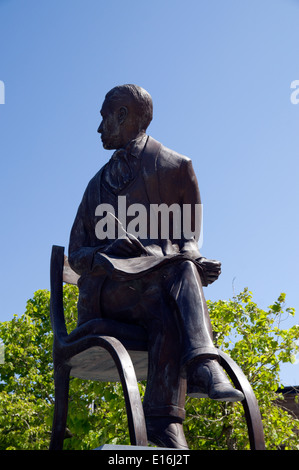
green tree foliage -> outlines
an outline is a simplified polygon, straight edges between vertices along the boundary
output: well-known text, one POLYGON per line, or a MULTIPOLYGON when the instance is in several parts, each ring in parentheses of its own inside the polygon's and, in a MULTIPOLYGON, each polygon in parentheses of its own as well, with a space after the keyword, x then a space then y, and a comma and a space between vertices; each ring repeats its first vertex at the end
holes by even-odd
MULTIPOLYGON (((5 348, 5 361, 0 366, 0 449, 47 449, 49 445, 53 412, 54 394, 52 351, 53 337, 50 322, 49 307, 50 293, 39 289, 27 303, 26 312, 20 317, 15 316, 11 321, 0 323, 0 336, 5 348)), ((299 422, 276 404, 277 396, 276 390, 280 386, 279 375, 281 362, 293 362, 298 349, 296 342, 299 336, 299 326, 286 329, 281 328, 283 318, 293 316, 295 311, 284 307, 285 297, 283 293, 267 311, 258 308, 247 289, 230 301, 208 302, 217 346, 230 354, 240 366, 254 389, 262 413, 267 449, 299 449, 298 440, 299 422)), ((91 449, 106 443, 129 444, 125 406, 120 384, 91 382, 72 378, 70 386, 68 422, 64 449, 91 449)), ((246 424, 241 403, 220 403, 205 399, 198 400, 187 398, 186 409, 185 433, 191 449, 249 449, 246 424)), ((64 289, 65 316, 69 332, 76 326, 77 287, 66 285, 64 289)), ((146 383, 139 383, 142 396, 146 383)))
MULTIPOLYGON (((277 405, 278 394, 277 390, 281 385, 279 376, 281 363, 293 363, 298 350, 299 326, 295 325, 288 329, 283 329, 282 325, 286 319, 294 316, 295 312, 293 308, 285 308, 285 294, 281 294, 275 303, 269 307, 267 311, 258 308, 252 300, 252 293, 246 289, 232 300, 226 301, 208 302, 209 311, 211 316, 216 346, 229 354, 241 368, 252 386, 258 402, 262 416, 267 450, 284 449, 299 449, 299 421, 277 405)), ((208 449, 249 449, 247 428, 241 403, 220 403, 205 399, 200 400, 188 399, 186 408, 188 418, 185 426, 188 441, 193 443, 193 448, 208 449)), ((278 396, 283 399, 282 395, 278 396)))

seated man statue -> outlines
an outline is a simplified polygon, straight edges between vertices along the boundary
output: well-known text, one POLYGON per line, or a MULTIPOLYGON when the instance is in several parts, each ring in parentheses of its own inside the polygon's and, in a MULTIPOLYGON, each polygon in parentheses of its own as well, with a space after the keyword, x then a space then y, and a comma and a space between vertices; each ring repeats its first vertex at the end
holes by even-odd
POLYGON ((220 274, 220 263, 202 257, 197 246, 200 222, 200 195, 191 160, 165 147, 146 134, 146 130, 152 119, 153 107, 151 96, 143 89, 135 85, 124 85, 113 88, 106 96, 101 109, 102 120, 98 129, 105 150, 115 150, 110 159, 90 181, 85 191, 71 231, 69 247, 69 264, 79 276, 78 325, 96 318, 107 318, 130 324, 142 326, 147 332, 149 362, 147 383, 143 404, 149 442, 164 447, 188 449, 182 425, 185 415, 185 394, 225 401, 238 401, 244 398, 242 393, 233 387, 219 363, 217 351, 213 344, 211 326, 202 287, 214 282, 220 274))

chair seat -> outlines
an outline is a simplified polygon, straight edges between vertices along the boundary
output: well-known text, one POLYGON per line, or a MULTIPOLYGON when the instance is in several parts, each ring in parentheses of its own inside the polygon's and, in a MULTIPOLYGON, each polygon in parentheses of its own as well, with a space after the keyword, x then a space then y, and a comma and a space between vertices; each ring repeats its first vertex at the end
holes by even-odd
MULTIPOLYGON (((67 363, 71 368, 70 374, 71 376, 89 380, 97 380, 103 382, 120 382, 120 376, 114 361, 111 356, 111 354, 101 347, 93 346, 73 356, 67 363)), ((144 380, 147 378, 148 360, 148 355, 146 351, 128 351, 134 367, 137 380, 144 380)))
MULTIPOLYGON (((147 334, 145 329, 139 326, 124 323, 108 319, 101 318, 88 321, 73 330, 56 348, 59 357, 64 357, 64 364, 71 367, 70 375, 78 378, 90 380, 95 380, 107 382, 120 382, 120 377, 115 362, 108 351, 104 348, 98 345, 97 337, 105 337, 116 338, 123 345, 130 355, 136 374, 137 380, 145 380, 147 377, 148 364, 147 341, 147 334)), ((55 354, 55 345, 54 347, 54 356, 55 354)))

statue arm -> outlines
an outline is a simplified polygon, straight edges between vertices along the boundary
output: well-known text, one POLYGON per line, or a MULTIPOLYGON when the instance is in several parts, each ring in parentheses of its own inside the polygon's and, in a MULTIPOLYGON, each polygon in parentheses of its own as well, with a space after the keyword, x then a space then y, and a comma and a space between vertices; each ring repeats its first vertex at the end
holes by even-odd
MULTIPOLYGON (((94 191, 92 186, 87 188, 85 192, 75 218, 70 235, 69 245, 68 260, 71 267, 77 274, 81 275, 84 273, 92 271, 102 267, 103 261, 101 253, 114 256, 125 257, 135 257, 143 254, 147 254, 145 249, 140 242, 132 235, 126 233, 124 237, 107 243, 107 238, 101 241, 96 237, 95 228, 92 224, 94 221, 90 209, 93 205, 90 201, 91 195, 94 191)), ((116 224, 120 222, 111 214, 114 219, 116 224)))
POLYGON ((183 238, 182 246, 180 251, 183 253, 188 253, 200 263, 202 274, 203 284, 208 285, 214 282, 219 276, 221 272, 221 263, 216 260, 210 260, 203 257, 199 251, 198 240, 200 233, 202 220, 201 199, 196 176, 193 169, 192 163, 189 159, 185 165, 182 181, 184 183, 182 187, 182 204, 190 204, 192 208, 191 224, 192 230, 196 232, 195 236, 188 238, 183 238))
POLYGON ((180 196, 182 211, 182 215, 183 219, 188 218, 191 221, 188 220, 187 226, 190 225, 191 235, 188 235, 184 230, 183 220, 182 221, 182 243, 180 249, 181 253, 192 253, 194 258, 200 258, 201 256, 198 245, 202 222, 201 199, 197 179, 193 168, 192 161, 188 159, 183 159, 180 170, 180 196), (185 212, 187 206, 189 211, 191 212, 185 212))
POLYGON ((89 220, 88 187, 84 194, 76 215, 70 234, 68 256, 68 260, 71 267, 77 274, 81 275, 85 272, 88 272, 92 270, 95 253, 101 249, 99 242, 96 238, 92 239, 92 235, 94 232, 94 228, 90 227, 89 220))

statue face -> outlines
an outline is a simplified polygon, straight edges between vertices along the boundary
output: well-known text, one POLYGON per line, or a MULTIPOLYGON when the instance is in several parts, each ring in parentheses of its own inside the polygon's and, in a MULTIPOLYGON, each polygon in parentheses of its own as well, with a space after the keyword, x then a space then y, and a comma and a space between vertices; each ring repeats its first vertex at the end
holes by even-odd
POLYGON ((108 150, 121 148, 124 145, 122 133, 123 129, 123 124, 120 118, 120 108, 111 106, 113 105, 105 100, 102 106, 101 113, 102 121, 97 131, 101 134, 101 138, 103 145, 103 147, 108 150))

